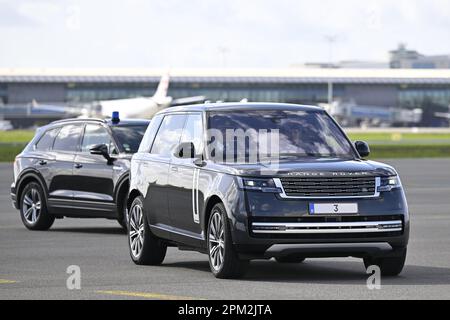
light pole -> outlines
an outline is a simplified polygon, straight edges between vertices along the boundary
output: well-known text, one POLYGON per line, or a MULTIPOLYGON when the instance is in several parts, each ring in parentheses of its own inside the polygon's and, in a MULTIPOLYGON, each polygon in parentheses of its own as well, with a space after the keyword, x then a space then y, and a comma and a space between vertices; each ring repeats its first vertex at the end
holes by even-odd
POLYGON ((337 40, 337 35, 325 35, 324 37, 327 42, 328 42, 329 50, 328 64, 331 69, 333 66, 333 46, 337 40))
POLYGON ((218 47, 219 54, 221 55, 221 59, 222 67, 225 68, 226 66, 226 56, 229 51, 229 49, 228 48, 224 46, 219 46, 221 47, 218 47))
MULTIPOLYGON (((329 48, 329 57, 328 66, 329 68, 333 68, 333 46, 337 39, 337 35, 325 35, 324 37, 327 42, 328 42, 329 48)), ((331 79, 329 79, 328 84, 328 103, 330 107, 333 101, 333 84, 331 79)))

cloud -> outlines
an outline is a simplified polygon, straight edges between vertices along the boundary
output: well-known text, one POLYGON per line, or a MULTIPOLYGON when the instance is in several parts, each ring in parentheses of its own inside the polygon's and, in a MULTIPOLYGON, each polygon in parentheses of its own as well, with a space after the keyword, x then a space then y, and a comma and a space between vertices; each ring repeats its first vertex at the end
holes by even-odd
POLYGON ((56 20, 60 19, 62 10, 61 5, 52 1, 44 1, 22 1, 17 4, 17 10, 20 15, 29 19, 39 22, 40 25, 48 25, 52 23, 52 20, 56 20))
POLYGON ((20 0, 7 2, 0 0, 0 26, 9 25, 0 31, 4 40, 15 45, 2 47, 0 66, 73 67, 210 67, 221 66, 224 56, 228 67, 283 67, 309 61, 328 61, 329 48, 325 35, 337 35, 337 40, 333 47, 333 60, 387 60, 387 51, 394 48, 399 42, 406 42, 411 47, 427 54, 450 53, 450 44, 447 40, 450 28, 450 0, 367 0, 314 0, 227 0, 167 0, 163 1, 129 0, 125 2, 121 0, 68 0, 64 1, 42 0, 20 0), (225 55, 218 53, 221 46, 227 49, 225 55), (31 54, 29 47, 40 48, 31 54), (34 28, 22 28, 25 24, 34 28))
POLYGON ((0 1, 0 27, 13 27, 17 28, 26 27, 34 27, 39 25, 39 22, 35 19, 24 14, 19 11, 17 7, 6 3, 5 1, 0 1))

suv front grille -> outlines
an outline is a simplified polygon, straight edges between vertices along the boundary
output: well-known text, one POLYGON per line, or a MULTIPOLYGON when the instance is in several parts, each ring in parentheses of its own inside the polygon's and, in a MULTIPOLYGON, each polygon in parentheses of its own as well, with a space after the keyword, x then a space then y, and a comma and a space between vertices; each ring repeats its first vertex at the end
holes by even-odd
POLYGON ((296 178, 280 178, 281 184, 284 190, 285 195, 289 197, 368 197, 376 195, 376 177, 341 177, 319 178, 296 178))

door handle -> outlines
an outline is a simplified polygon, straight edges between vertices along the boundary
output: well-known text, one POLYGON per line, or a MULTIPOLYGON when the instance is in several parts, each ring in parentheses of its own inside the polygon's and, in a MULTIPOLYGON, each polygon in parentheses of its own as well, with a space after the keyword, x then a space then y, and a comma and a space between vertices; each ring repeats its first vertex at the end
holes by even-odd
POLYGON ((39 160, 39 165, 43 165, 42 166, 47 164, 47 161, 43 160, 41 160, 40 162, 39 160))
POLYGON ((76 163, 75 166, 76 169, 79 169, 83 167, 83 165, 79 163, 76 163))
POLYGON ((171 169, 173 172, 178 172, 178 167, 174 166, 172 166, 171 169))

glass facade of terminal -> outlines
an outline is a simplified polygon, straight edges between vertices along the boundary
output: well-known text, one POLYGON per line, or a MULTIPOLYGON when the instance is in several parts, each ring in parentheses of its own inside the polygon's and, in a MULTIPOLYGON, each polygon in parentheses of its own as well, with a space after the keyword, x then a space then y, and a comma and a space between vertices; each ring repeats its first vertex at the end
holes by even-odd
MULTIPOLYGON (((39 104, 62 105, 81 107, 87 103, 106 100, 153 96, 160 81, 159 76, 93 76, 91 77, 70 77, 52 78, 34 77, 13 79, 0 76, 0 118, 11 111, 24 114, 31 102, 35 101, 39 104)), ((267 77, 233 76, 208 77, 204 76, 173 76, 170 81, 168 95, 174 99, 203 96, 208 101, 238 102, 244 99, 250 102, 278 102, 315 105, 328 102, 329 86, 326 79, 312 78, 265 76, 267 77)), ((421 124, 425 126, 448 126, 448 120, 435 118, 436 112, 447 112, 450 105, 450 81, 445 78, 413 78, 400 82, 398 78, 372 78, 344 77, 334 79, 332 99, 359 106, 387 108, 391 107, 408 109, 423 108, 423 120, 421 124)))
POLYGON ((69 83, 66 88, 66 102, 89 102, 101 100, 119 99, 153 95, 156 88, 156 84, 136 83, 113 84, 103 83, 79 83, 81 84, 69 83))
MULTIPOLYGON (((255 102, 259 101, 316 104, 328 101, 328 84, 280 83, 222 82, 216 79, 215 81, 190 82, 172 81, 169 88, 169 95, 175 99, 194 96, 205 96, 208 101, 240 101, 244 99, 255 102)), ((146 83, 132 82, 134 83, 69 83, 66 87, 66 102, 88 102, 102 100, 126 98, 145 96, 152 96, 156 89, 158 82, 146 83)), ((433 85, 429 84, 409 85, 401 85, 391 84, 394 95, 391 103, 385 106, 421 107, 424 102, 431 102, 447 107, 450 103, 450 85, 433 85)), ((355 92, 349 88, 353 84, 334 84, 333 89, 334 100, 340 98, 346 100, 352 99, 355 92)), ((358 96, 368 96, 372 94, 376 85, 358 86, 358 96)), ((6 99, 6 89, 0 86, 0 98, 6 99)), ((377 95, 383 95, 378 90, 377 95)))
MULTIPOLYGON (((208 100, 215 101, 240 101, 245 98, 251 101, 284 102, 295 103, 313 103, 326 102, 328 99, 328 86, 325 84, 263 84, 241 83, 186 83, 174 82, 170 84, 169 93, 174 99, 195 96, 205 96, 208 100)), ((117 99, 144 96, 152 96, 156 90, 157 84, 146 84, 142 83, 124 84, 69 84, 66 88, 66 102, 87 102, 99 100, 117 99)), ((344 91, 344 87, 340 85, 333 86, 334 97, 341 97, 344 91)))
POLYGON ((6 104, 8 102, 7 95, 7 85, 5 84, 0 84, 0 105, 2 104, 6 104))
MULTIPOLYGON (((240 101, 243 99, 248 99, 248 101, 287 102, 290 103, 313 103, 326 102, 328 98, 328 86, 323 84, 283 84, 277 83, 273 84, 245 83, 240 82, 238 83, 175 83, 171 84, 169 92, 174 98, 178 98, 201 95, 212 101, 240 101)), ((341 96, 343 91, 343 87, 339 85, 334 86, 334 96, 341 96)))
POLYGON ((424 102, 430 102, 444 106, 450 106, 450 86, 427 85, 427 86, 422 85, 408 86, 400 86, 398 90, 398 105, 406 107, 421 107, 424 102))

